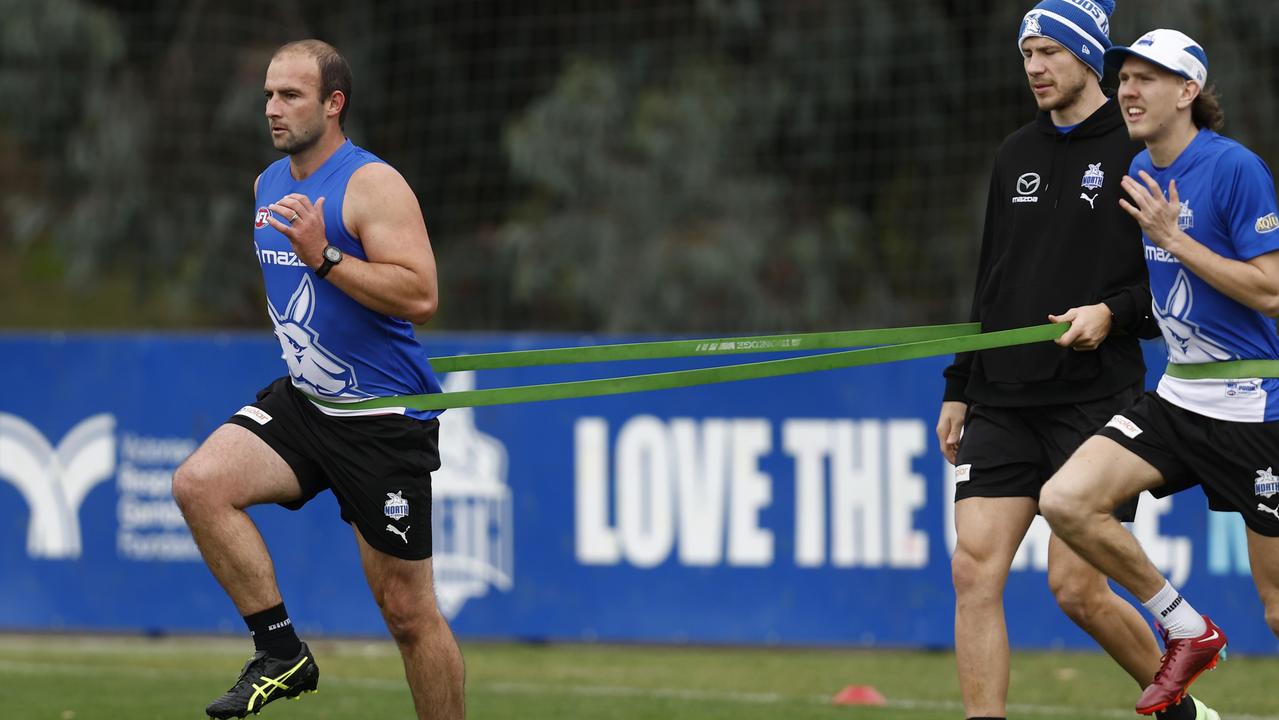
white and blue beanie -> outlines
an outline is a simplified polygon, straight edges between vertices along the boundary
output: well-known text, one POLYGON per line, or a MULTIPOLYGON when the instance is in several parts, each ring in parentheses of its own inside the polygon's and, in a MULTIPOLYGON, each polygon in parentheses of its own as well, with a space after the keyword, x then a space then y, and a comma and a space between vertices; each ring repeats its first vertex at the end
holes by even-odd
POLYGON ((1116 46, 1108 50, 1105 55, 1107 65, 1116 69, 1122 65, 1125 58, 1129 56, 1140 57, 1186 79, 1195 81, 1202 87, 1206 84, 1208 61, 1204 49, 1193 39, 1181 32, 1169 29, 1156 29, 1142 36, 1130 46, 1116 46))
POLYGON ((1018 35, 1019 52, 1025 39, 1032 37, 1045 37, 1058 42, 1094 71, 1100 80, 1104 70, 1103 57, 1106 50, 1112 46, 1109 37, 1109 16, 1114 12, 1115 0, 1042 0, 1024 16, 1018 35))

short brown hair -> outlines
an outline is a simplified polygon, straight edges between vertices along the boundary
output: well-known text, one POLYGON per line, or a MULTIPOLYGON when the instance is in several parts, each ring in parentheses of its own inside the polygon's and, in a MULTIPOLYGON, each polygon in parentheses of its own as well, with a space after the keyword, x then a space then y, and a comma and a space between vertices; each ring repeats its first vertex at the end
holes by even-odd
POLYGON ((1196 127, 1201 129, 1205 128, 1215 131, 1219 131, 1224 127, 1225 119, 1225 113, 1221 106, 1214 85, 1202 89, 1191 105, 1192 120, 1196 127))
POLYGON ((320 90, 322 99, 328 99, 335 91, 343 93, 345 101, 339 116, 339 126, 344 129, 345 119, 351 103, 352 81, 352 73, 350 67, 345 59, 336 48, 326 42, 316 39, 307 39, 287 43, 279 47, 272 56, 277 57, 292 52, 298 52, 312 57, 316 60, 320 73, 320 90))

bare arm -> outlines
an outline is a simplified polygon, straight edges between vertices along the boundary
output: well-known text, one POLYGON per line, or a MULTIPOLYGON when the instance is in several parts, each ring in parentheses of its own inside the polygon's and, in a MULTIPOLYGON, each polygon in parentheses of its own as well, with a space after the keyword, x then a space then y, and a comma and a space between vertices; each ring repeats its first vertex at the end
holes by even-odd
POLYGON ((1179 198, 1175 181, 1170 183, 1167 200, 1151 175, 1141 171, 1142 183, 1126 175, 1120 183, 1134 201, 1120 200, 1121 206, 1139 222, 1150 241, 1172 254, 1188 269, 1218 290, 1235 300, 1270 317, 1279 316, 1279 251, 1267 253, 1246 261, 1233 260, 1219 255, 1188 235, 1178 227, 1179 198))
MULTIPOLYGON (((419 324, 429 321, 436 312, 438 301, 436 266, 422 214, 415 195, 401 175, 387 164, 369 163, 355 172, 348 183, 343 210, 343 220, 350 233, 361 240, 367 261, 348 255, 327 274, 325 279, 371 310, 419 324)), ((269 222, 288 237, 301 261, 315 269, 323 263, 322 251, 327 243, 324 235, 323 198, 318 199, 314 205, 304 196, 292 193, 269 207, 286 219, 297 213, 299 219, 289 226, 270 217, 269 222)))

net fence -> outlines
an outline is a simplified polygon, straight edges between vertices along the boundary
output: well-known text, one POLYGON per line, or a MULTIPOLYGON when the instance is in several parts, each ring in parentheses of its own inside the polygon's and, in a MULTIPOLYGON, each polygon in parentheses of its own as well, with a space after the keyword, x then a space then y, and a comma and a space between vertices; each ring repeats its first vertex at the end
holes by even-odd
MULTIPOLYGON (((1020 18, 1032 3, 974 3, 957 0, 382 0, 377 3, 119 0, 0 0, 0 309, 0 325, 12 327, 262 327, 263 302, 250 234, 253 179, 276 155, 266 134, 261 87, 272 50, 287 40, 320 36, 343 50, 355 72, 347 134, 398 168, 420 197, 440 269, 441 309, 431 328, 675 333, 781 332, 958 321, 966 318, 991 158, 1000 140, 1034 115, 1014 41, 1020 18)), ((1273 118, 1279 98, 1279 15, 1266 0, 1119 1, 1111 37, 1126 43, 1153 26, 1182 28, 1205 45, 1228 119, 1226 133, 1248 144, 1273 166, 1279 157, 1273 118)))

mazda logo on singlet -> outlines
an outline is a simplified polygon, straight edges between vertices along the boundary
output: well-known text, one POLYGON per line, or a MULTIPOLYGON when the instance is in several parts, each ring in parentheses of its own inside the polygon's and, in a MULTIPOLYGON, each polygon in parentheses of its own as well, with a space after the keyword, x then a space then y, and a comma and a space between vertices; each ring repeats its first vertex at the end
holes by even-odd
POLYGON ((1040 176, 1036 173, 1024 173, 1017 180, 1017 193, 1020 195, 1032 195, 1038 191, 1040 183, 1040 176))

